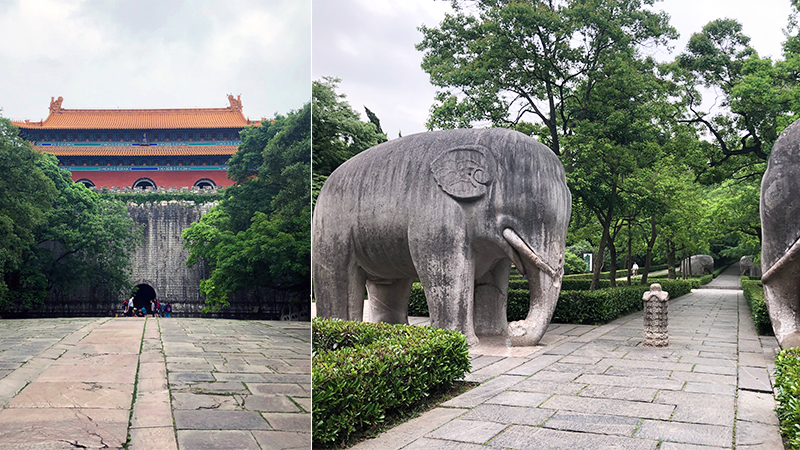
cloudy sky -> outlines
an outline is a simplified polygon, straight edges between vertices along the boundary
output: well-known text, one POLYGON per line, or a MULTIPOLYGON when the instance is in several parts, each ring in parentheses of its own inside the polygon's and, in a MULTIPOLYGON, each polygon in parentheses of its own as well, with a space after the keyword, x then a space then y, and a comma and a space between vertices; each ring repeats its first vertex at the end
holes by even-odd
POLYGON ((47 116, 50 98, 63 96, 63 108, 158 108, 227 107, 227 94, 241 95, 245 116, 256 119, 297 109, 310 100, 311 56, 311 6, 309 0, 0 0, 0 115, 7 118, 39 120, 47 116))
MULTIPOLYGON (((381 120, 382 127, 391 139, 397 137, 400 131, 404 135, 425 131, 424 125, 436 90, 429 83, 427 75, 420 68, 422 53, 415 50, 414 45, 421 41, 422 35, 416 29, 421 25, 436 26, 451 9, 449 1, 435 0, 313 0, 313 53, 312 76, 316 80, 324 76, 340 77, 339 92, 346 94, 349 102, 367 120, 362 108, 367 105, 381 120)), ((663 60, 670 59, 683 50, 691 34, 699 31, 706 23, 719 18, 733 18, 743 24, 743 31, 752 38, 751 43, 760 55, 780 58, 783 33, 790 11, 790 0, 666 0, 655 4, 656 8, 666 11, 671 17, 671 24, 682 34, 671 54, 659 54, 655 56, 663 60)))

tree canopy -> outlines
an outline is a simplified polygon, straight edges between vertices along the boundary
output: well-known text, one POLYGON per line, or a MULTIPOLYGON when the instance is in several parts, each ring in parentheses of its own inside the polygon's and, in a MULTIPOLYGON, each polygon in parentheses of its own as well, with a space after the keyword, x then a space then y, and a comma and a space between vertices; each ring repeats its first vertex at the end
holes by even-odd
POLYGON ((242 144, 229 162, 229 176, 236 184, 224 190, 223 199, 196 223, 185 230, 182 236, 190 253, 188 264, 195 264, 201 259, 210 267, 210 276, 201 282, 201 290, 206 297, 207 309, 216 310, 229 305, 229 296, 251 289, 264 288, 284 290, 310 286, 310 192, 311 104, 306 104, 302 109, 278 116, 258 127, 249 127, 241 132, 242 144))
POLYGON ((493 125, 512 128, 539 138, 561 158, 574 199, 573 214, 592 215, 592 221, 573 217, 567 243, 571 245, 588 239, 595 248, 595 282, 603 264, 607 264, 613 276, 620 260, 628 267, 637 257, 646 270, 654 254, 674 265, 676 257, 714 248, 715 256, 733 259, 745 252, 759 252, 758 187, 770 149, 780 132, 799 115, 797 73, 800 68, 800 42, 797 15, 789 23, 783 61, 760 58, 738 21, 727 19, 714 20, 690 37, 687 47, 672 61, 660 64, 645 56, 678 36, 665 13, 655 10, 653 0, 453 0, 454 11, 435 27, 420 26, 423 38, 416 48, 424 53, 422 67, 438 89, 428 122, 429 129, 493 125), (711 89, 720 97, 710 111, 703 111, 703 94, 711 89), (620 259, 621 241, 628 245, 625 257, 620 259))
POLYGON ((314 200, 328 176, 345 161, 364 150, 387 140, 386 136, 381 129, 379 119, 372 111, 365 107, 369 122, 363 122, 347 101, 345 95, 336 92, 340 78, 325 77, 312 83, 312 103, 313 117, 312 122, 313 144, 313 196, 314 200))
POLYGON ((0 248, 0 310, 15 305, 24 309, 36 308, 53 291, 67 293, 75 291, 79 287, 102 287, 112 293, 126 294, 131 287, 129 261, 141 237, 123 203, 87 189, 83 184, 72 182, 69 172, 58 168, 57 159, 51 154, 34 152, 29 143, 18 137, 18 130, 5 119, 0 119, 0 169, 5 174, 0 179, 0 248))

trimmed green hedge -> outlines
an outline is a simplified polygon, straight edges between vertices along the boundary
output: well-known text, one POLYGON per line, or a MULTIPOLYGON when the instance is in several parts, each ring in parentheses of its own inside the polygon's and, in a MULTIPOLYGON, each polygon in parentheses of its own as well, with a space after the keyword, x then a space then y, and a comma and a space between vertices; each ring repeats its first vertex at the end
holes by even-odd
POLYGON ((414 282, 412 286, 409 302, 408 315, 411 316, 429 316, 428 307, 422 286, 420 282, 414 282))
POLYGON ((800 348, 783 349, 775 358, 775 386, 777 390, 776 399, 778 403, 776 410, 780 423, 780 430, 792 450, 800 449, 800 348))
MULTIPOLYGON (((649 290, 649 286, 635 285, 589 291, 587 283, 583 290, 566 290, 566 283, 562 282, 562 288, 552 321, 562 323, 587 324, 603 324, 622 316, 642 309, 642 295, 649 290)), ((522 320, 527 316, 530 302, 528 289, 526 284, 524 289, 508 289, 507 316, 509 321, 522 320)), ((703 279, 711 280, 711 275, 699 279, 679 280, 658 279, 664 290, 670 293, 670 298, 675 298, 690 292, 692 288, 698 287, 703 279)), ((409 316, 429 316, 428 309, 423 290, 419 283, 414 283, 409 301, 409 316)), ((576 285, 587 280, 570 279, 568 283, 576 285)))
MULTIPOLYGON (((634 285, 590 291, 561 291, 552 321, 558 323, 585 324, 604 324, 623 316, 643 309, 642 295, 649 290, 649 286, 634 285)), ((671 298, 676 298, 686 294, 699 285, 698 280, 659 280, 663 290, 669 292, 671 298)), ((524 315, 512 318, 508 320, 521 320, 527 315, 528 308, 526 304, 524 310, 524 315)))
POLYGON ((466 339, 460 332, 418 326, 366 323, 314 318, 312 322, 312 434, 315 444, 333 445, 345 442, 355 432, 367 430, 383 422, 385 413, 404 409, 436 392, 449 388, 457 380, 461 379, 471 369, 466 339))
POLYGON ((753 321, 759 335, 774 335, 767 307, 765 302, 762 284, 761 281, 751 280, 746 276, 741 276, 741 284, 744 296, 750 308, 753 321))

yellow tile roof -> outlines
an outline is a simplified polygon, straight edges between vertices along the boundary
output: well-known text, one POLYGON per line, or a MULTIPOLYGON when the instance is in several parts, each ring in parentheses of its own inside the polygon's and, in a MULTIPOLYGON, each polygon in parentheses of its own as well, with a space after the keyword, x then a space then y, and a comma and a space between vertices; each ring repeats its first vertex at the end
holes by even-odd
POLYGON ((251 121, 243 116, 241 100, 229 95, 230 106, 223 108, 159 109, 61 109, 63 98, 51 99, 50 112, 47 118, 38 122, 12 122, 18 127, 28 129, 140 129, 144 130, 163 129, 238 128, 242 128, 249 125, 259 125, 260 121, 251 121))

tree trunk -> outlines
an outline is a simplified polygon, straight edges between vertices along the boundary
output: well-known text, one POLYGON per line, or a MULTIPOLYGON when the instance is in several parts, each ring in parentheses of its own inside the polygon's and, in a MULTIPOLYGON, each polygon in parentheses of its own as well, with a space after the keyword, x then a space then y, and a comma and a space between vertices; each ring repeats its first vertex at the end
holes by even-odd
POLYGON ((615 246, 614 238, 610 236, 609 238, 608 247, 610 255, 610 270, 609 275, 610 287, 616 287, 617 254, 615 246))
POLYGON ((645 265, 643 271, 641 283, 643 285, 647 285, 647 280, 650 270, 651 263, 652 259, 652 252, 657 236, 657 229, 655 217, 651 217, 651 238, 647 242, 647 248, 645 265))
POLYGON ((674 245, 671 240, 667 240, 667 253, 668 275, 668 279, 674 280, 676 278, 675 267, 674 268, 675 262, 675 249, 674 245))
POLYGON ((631 223, 630 218, 627 223, 628 225, 628 242, 626 259, 627 279, 627 285, 631 287, 632 281, 631 282, 632 263, 632 240, 631 223))
POLYGON ((624 224, 624 220, 618 223, 620 224, 615 224, 613 228, 613 233, 610 234, 609 238, 608 245, 610 256, 610 270, 609 275, 610 283, 610 287, 616 287, 617 263, 617 252, 615 244, 619 232, 622 228, 624 224))
POLYGON ((611 218, 611 210, 609 210, 605 220, 601 219, 601 223, 603 230, 597 253, 593 269, 592 282, 590 286, 590 290, 594 290, 598 289, 601 269, 603 263, 605 246, 606 246, 609 240, 609 233, 611 218))

